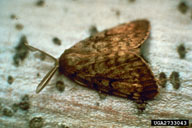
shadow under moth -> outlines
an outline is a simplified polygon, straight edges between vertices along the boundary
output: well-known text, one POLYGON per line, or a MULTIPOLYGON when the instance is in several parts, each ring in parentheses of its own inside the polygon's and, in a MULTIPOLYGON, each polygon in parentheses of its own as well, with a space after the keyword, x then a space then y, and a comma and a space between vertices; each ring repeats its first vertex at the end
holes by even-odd
POLYGON ((122 24, 95 34, 88 38, 77 43, 69 49, 65 50, 63 54, 57 59, 50 55, 38 49, 26 44, 30 49, 37 50, 45 54, 55 60, 55 66, 51 69, 38 86, 36 90, 37 93, 41 91, 46 85, 58 68, 60 72, 70 78, 74 81, 83 86, 95 89, 102 92, 117 96, 128 98, 135 100, 146 100, 153 99, 158 93, 158 89, 157 82, 149 66, 141 56, 140 51, 140 47, 149 36, 150 30, 150 24, 148 20, 136 20, 131 22, 122 24))

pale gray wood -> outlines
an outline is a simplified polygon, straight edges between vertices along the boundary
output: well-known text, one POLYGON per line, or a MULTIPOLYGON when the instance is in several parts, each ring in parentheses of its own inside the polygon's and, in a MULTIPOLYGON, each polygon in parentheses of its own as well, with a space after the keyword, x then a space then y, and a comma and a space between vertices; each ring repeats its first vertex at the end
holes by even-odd
POLYGON ((82 87, 65 77, 56 74, 45 89, 39 94, 35 94, 36 87, 44 76, 51 68, 53 64, 48 58, 42 61, 38 58, 39 54, 30 52, 30 54, 18 68, 13 65, 14 48, 20 39, 21 35, 25 34, 28 40, 31 45, 47 52, 57 58, 62 54, 65 49, 69 48, 77 42, 89 36, 88 30, 91 25, 96 25, 99 31, 106 29, 124 22, 128 22, 135 19, 147 19, 152 23, 151 36, 148 42, 149 44, 145 50, 145 54, 149 60, 153 71, 156 76, 163 70, 168 77, 172 71, 178 71, 182 80, 187 80, 192 79, 192 22, 191 15, 192 11, 192 1, 187 1, 190 8, 186 14, 180 13, 177 8, 179 1, 175 0, 137 0, 132 3, 126 0, 54 0, 46 0, 46 4, 43 8, 35 6, 35 0, 1 0, 0 3, 0 91, 0 102, 4 107, 9 107, 14 103, 18 102, 23 95, 29 94, 31 106, 28 112, 20 111, 16 112, 12 117, 6 117, 0 114, 0 127, 11 128, 28 128, 29 120, 36 116, 40 116, 45 119, 44 128, 50 128, 54 127, 59 128, 63 124, 70 127, 75 128, 79 127, 84 128, 92 127, 96 128, 119 127, 150 127, 150 119, 188 119, 192 122, 192 82, 182 82, 181 88, 178 90, 173 89, 171 84, 167 83, 166 89, 159 88, 160 93, 153 101, 149 101, 146 109, 143 114, 138 114, 135 104, 133 101, 112 96, 108 96, 103 100, 100 99, 96 91, 82 87), (187 52, 186 59, 181 60, 178 55, 176 49, 180 43, 184 43, 187 48, 187 52), (55 89, 55 84, 58 79, 63 80, 66 86, 65 90, 62 94, 55 89), (62 40, 62 45, 58 46, 52 43, 52 38, 56 36, 62 40), (12 75, 16 80, 10 86, 7 82, 8 75, 12 75), (24 25, 24 29, 20 31, 15 29, 15 23, 20 23, 24 25), (15 20, 10 19, 10 14, 14 14, 19 18, 15 20), (120 16, 115 15, 118 10, 120 12, 120 16), (40 72, 40 77, 35 76, 40 72))

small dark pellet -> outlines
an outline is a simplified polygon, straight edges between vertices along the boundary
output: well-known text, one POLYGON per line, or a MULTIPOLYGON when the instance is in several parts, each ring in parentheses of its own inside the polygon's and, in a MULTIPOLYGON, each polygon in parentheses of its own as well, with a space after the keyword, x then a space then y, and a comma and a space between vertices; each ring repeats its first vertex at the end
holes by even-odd
POLYGON ((98 34, 98 31, 95 25, 91 25, 93 26, 90 26, 89 30, 90 36, 92 36, 96 34, 97 32, 98 34))
POLYGON ((16 112, 17 112, 17 111, 19 108, 19 104, 18 103, 14 103, 12 106, 13 111, 16 112))
POLYGON ((37 73, 37 77, 40 77, 40 73, 37 73))
POLYGON ((25 27, 21 24, 19 23, 15 25, 15 27, 17 30, 21 30, 25 27))
POLYGON ((163 72, 162 71, 159 75, 159 85, 164 88, 165 86, 166 88, 167 78, 167 77, 165 73, 163 72))
POLYGON ((121 13, 119 12, 121 11, 117 10, 116 9, 115 14, 118 18, 119 17, 121 13))
POLYGON ((130 2, 135 2, 137 0, 127 0, 130 2))
POLYGON ((63 82, 61 81, 57 81, 56 83, 56 87, 58 91, 63 92, 65 88, 65 86, 63 82))
POLYGON ((178 10, 182 13, 185 14, 187 12, 188 8, 189 8, 185 2, 180 2, 178 6, 178 10))
POLYGON ((15 14, 13 14, 9 17, 12 19, 17 19, 17 18, 15 14))
POLYGON ((180 81, 179 74, 178 72, 173 71, 170 76, 170 82, 173 86, 175 89, 179 89, 180 85, 180 81))
POLYGON ((45 5, 45 1, 43 0, 38 0, 36 3, 36 5, 40 7, 45 5))
POLYGON ((42 128, 43 126, 43 124, 44 122, 42 117, 35 117, 31 119, 29 123, 29 127, 32 128, 42 128))
POLYGON ((95 103, 96 106, 100 106, 100 103, 98 102, 95 103))
POLYGON ((29 101, 29 95, 25 94, 27 95, 25 95, 20 99, 23 101, 29 101))
POLYGON ((22 98, 20 103, 19 104, 19 108, 23 110, 28 110, 30 108, 29 97, 28 95, 24 95, 22 98))
POLYGON ((23 101, 19 103, 19 105, 20 109, 24 110, 28 110, 30 107, 30 105, 28 101, 23 101))
POLYGON ((55 37, 53 39, 54 44, 59 45, 61 45, 61 40, 59 38, 55 37))
POLYGON ((184 44, 182 44, 177 47, 177 51, 179 55, 180 59, 184 59, 186 55, 186 50, 184 44))
POLYGON ((11 76, 8 76, 7 81, 9 84, 12 84, 14 80, 15 79, 11 76))
POLYGON ((28 43, 26 36, 22 36, 20 39, 20 41, 16 47, 15 48, 16 52, 13 58, 14 64, 15 66, 19 66, 20 62, 24 60, 28 55, 29 51, 28 52, 28 48, 23 44, 28 43))
POLYGON ((9 117, 13 116, 13 112, 11 108, 5 107, 4 109, 3 107, 2 113, 3 111, 3 115, 9 117))

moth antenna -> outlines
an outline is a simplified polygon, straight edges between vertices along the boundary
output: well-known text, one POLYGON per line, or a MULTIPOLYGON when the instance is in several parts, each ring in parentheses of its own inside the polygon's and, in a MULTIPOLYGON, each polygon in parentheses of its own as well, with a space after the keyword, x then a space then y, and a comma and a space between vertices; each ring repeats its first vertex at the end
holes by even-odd
POLYGON ((59 66, 58 60, 55 64, 55 65, 46 75, 37 87, 36 89, 36 93, 39 93, 47 84, 52 77, 55 73, 57 70, 59 66))
POLYGON ((30 50, 34 51, 38 51, 46 55, 47 56, 48 56, 54 60, 55 61, 55 65, 54 66, 46 75, 39 84, 36 89, 36 93, 39 93, 47 84, 55 73, 59 67, 59 63, 58 59, 57 59, 51 55, 41 50, 30 45, 26 43, 25 42, 25 46, 29 48, 30 50))
POLYGON ((31 50, 34 51, 38 51, 46 55, 47 56, 48 56, 54 60, 55 62, 58 61, 56 58, 49 54, 39 49, 32 46, 27 43, 25 43, 23 44, 31 50))

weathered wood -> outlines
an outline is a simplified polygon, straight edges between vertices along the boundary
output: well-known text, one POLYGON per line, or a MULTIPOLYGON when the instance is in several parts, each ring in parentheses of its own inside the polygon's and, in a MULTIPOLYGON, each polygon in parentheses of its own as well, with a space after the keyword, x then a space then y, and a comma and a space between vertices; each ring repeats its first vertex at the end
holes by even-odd
POLYGON ((191 17, 192 1, 186 0, 189 7, 186 14, 182 14, 177 7, 180 1, 162 0, 137 0, 134 2, 114 0, 96 0, 92 1, 84 0, 64 1, 60 0, 54 1, 45 1, 45 5, 41 7, 35 5, 35 1, 18 0, 10 1, 4 1, 0 0, 0 41, 0 101, 2 108, 0 114, 0 127, 5 128, 25 128, 29 126, 29 122, 33 117, 40 116, 44 119, 44 128, 54 127, 59 128, 63 125, 76 128, 77 127, 85 128, 90 127, 104 128, 111 127, 150 127, 151 119, 189 119, 192 123, 192 82, 183 82, 192 78, 192 58, 191 54, 192 46, 192 21, 191 17), (89 26, 96 25, 98 30, 100 31, 113 26, 136 19, 142 19, 147 18, 151 23, 151 34, 150 38, 146 43, 144 47, 144 54, 151 66, 153 71, 157 78, 159 73, 163 71, 169 77, 173 71, 179 72, 181 80, 181 87, 176 91, 168 81, 166 88, 160 88, 160 93, 154 100, 149 101, 143 113, 139 114, 135 104, 133 101, 112 96, 108 96, 102 100, 96 91, 80 86, 64 76, 56 74, 50 82, 47 88, 39 94, 35 94, 36 87, 43 77, 51 69, 53 62, 47 58, 43 61, 39 59, 40 53, 32 53, 23 61, 19 67, 13 66, 13 57, 15 53, 14 49, 23 33, 27 36, 28 42, 33 46, 43 50, 58 58, 62 54, 64 50, 70 47, 77 42, 89 36, 89 26), (30 107, 28 111, 19 109, 17 112, 14 112, 12 117, 7 117, 3 114, 2 109, 6 107, 10 107, 15 103, 20 103, 21 97, 26 94, 29 95, 29 99, 30 107), (180 59, 176 49, 182 42, 186 46, 187 52, 185 59, 180 59), (63 80, 66 86, 64 92, 59 92, 55 87, 56 80, 63 80), (62 42, 61 46, 55 45, 52 41, 53 37, 58 37, 62 42), (21 30, 16 30, 15 26, 18 22, 25 27, 21 30), (7 78, 10 75, 15 78, 12 84, 7 83, 7 78), (14 19, 10 18, 13 13, 18 18, 14 19), (39 78, 36 73, 40 74, 39 78))

